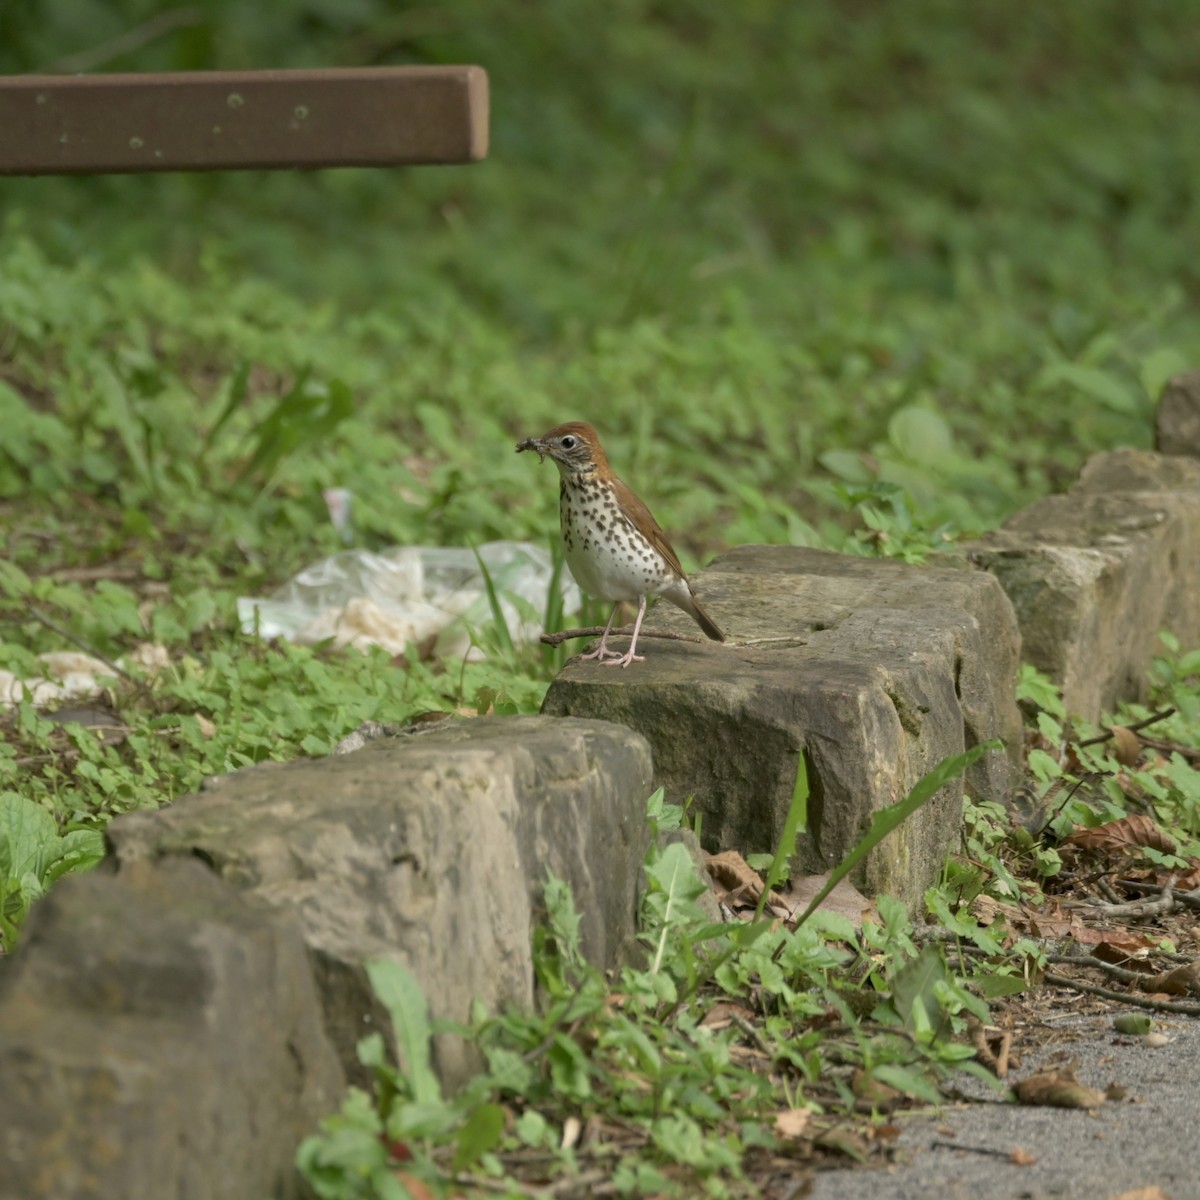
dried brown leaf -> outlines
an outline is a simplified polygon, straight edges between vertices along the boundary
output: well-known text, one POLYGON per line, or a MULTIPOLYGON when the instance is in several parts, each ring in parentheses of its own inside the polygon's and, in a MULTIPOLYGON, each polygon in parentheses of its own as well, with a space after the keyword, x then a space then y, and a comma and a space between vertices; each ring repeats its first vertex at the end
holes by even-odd
POLYGON ((1175 995, 1200 995, 1200 961, 1193 961, 1138 982, 1140 989, 1147 992, 1175 995))
POLYGON ((698 1024, 703 1027, 718 1031, 727 1027, 739 1020, 752 1023, 755 1019, 755 1013, 750 1009, 737 1003, 721 1001, 713 1005, 698 1024))
POLYGON ((1126 930, 1100 930, 1099 940, 1094 943, 1093 954, 1104 961, 1123 965, 1130 969, 1149 969, 1148 964, 1143 961, 1158 944, 1159 938, 1141 934, 1135 934, 1126 930))
POLYGON ((803 1136, 808 1129, 812 1116, 812 1110, 808 1108, 793 1108, 784 1110, 777 1114, 774 1124, 774 1131, 777 1137, 785 1139, 791 1139, 803 1136))
POLYGON ((1176 844, 1151 818, 1143 814, 1133 814, 1093 828, 1079 828, 1066 839, 1063 844, 1072 845, 1084 850, 1101 851, 1117 854, 1138 854, 1142 847, 1149 847, 1171 855, 1177 850, 1176 844))
POLYGON ((1023 1166, 1028 1166, 1035 1165, 1038 1161, 1038 1157, 1020 1148, 1014 1148, 1009 1155, 1008 1161, 1014 1165, 1023 1166))
MULTIPOLYGON (((876 911, 874 902, 866 897, 847 879, 842 879, 819 906, 819 911, 832 912, 847 918, 856 929, 861 929, 864 920, 872 917, 876 911)), ((801 876, 794 877, 786 890, 782 891, 782 900, 792 915, 803 912, 815 896, 828 882, 828 872, 819 875, 801 876)))
POLYGON ((1014 1092, 1020 1104, 1090 1109, 1103 1105, 1107 1100, 1105 1093, 1076 1082, 1073 1066, 1067 1066, 1038 1073, 1014 1084, 1014 1092))
POLYGON ((434 1195, 426 1183, 417 1177, 402 1171, 397 1171, 393 1173, 397 1181, 405 1188, 412 1200, 434 1200, 434 1195))
POLYGON ((1189 868, 1187 873, 1176 878, 1174 886, 1177 892, 1188 892, 1200 887, 1200 859, 1188 858, 1189 868))
MULTIPOLYGON (((729 903, 756 904, 763 892, 763 881, 759 874, 747 863, 741 853, 735 850, 728 850, 715 855, 705 855, 705 863, 714 880, 727 890, 729 903)), ((777 892, 772 891, 768 898, 772 904, 780 905, 784 902, 777 892)))
POLYGON ((1126 766, 1132 766, 1136 764, 1141 756, 1142 746, 1141 740, 1135 732, 1126 726, 1115 725, 1110 727, 1110 732, 1113 744, 1113 754, 1119 763, 1126 766))
POLYGON ((835 1124, 820 1129, 815 1135, 815 1143, 822 1148, 842 1153, 860 1162, 866 1161, 868 1151, 867 1141, 850 1126, 835 1124))
POLYGON ((1007 927, 1014 929, 1025 929, 1028 923, 1028 913, 1020 905, 1000 900, 985 893, 979 893, 970 904, 970 912, 981 925, 988 926, 1001 919, 1007 927))

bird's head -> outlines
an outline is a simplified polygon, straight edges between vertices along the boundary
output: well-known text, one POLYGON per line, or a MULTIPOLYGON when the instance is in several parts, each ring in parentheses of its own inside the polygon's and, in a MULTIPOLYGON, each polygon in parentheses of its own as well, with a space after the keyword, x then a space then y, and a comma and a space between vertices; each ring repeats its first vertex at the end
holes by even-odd
POLYGON ((554 427, 541 437, 524 439, 515 446, 518 453, 528 450, 536 452, 541 460, 548 456, 553 460, 564 477, 585 476, 597 471, 603 473, 608 471, 607 460, 595 429, 589 424, 582 422, 571 422, 554 427))

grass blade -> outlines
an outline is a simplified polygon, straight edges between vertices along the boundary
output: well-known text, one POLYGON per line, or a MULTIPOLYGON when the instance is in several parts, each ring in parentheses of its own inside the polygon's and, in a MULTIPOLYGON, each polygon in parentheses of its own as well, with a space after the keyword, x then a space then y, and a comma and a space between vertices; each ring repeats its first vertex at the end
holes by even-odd
POLYGON ((754 915, 756 920, 760 918, 770 892, 783 877, 786 872, 789 859, 794 854, 798 835, 807 826, 807 803, 810 792, 805 754, 802 750, 798 756, 797 773, 791 801, 783 830, 773 860, 767 873, 765 884, 754 915))
POLYGON ((806 921, 835 888, 884 838, 933 797, 942 786, 960 775, 987 752, 1003 748, 1003 742, 993 740, 974 747, 962 754, 947 758, 920 780, 905 798, 875 814, 869 830, 844 859, 830 874, 829 878, 796 922, 797 929, 806 921))

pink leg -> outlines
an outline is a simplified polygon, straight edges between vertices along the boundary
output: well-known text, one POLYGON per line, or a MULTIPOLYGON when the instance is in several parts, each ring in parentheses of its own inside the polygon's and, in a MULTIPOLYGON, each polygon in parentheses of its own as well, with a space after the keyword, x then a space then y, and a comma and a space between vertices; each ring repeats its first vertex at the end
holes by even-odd
POLYGON ((619 606, 619 602, 614 605, 600 642, 597 648, 580 656, 581 660, 599 659, 602 663, 606 658, 619 658, 620 656, 617 652, 608 650, 606 645, 607 639, 612 628, 619 606))
POLYGON ((639 606, 629 650, 622 656, 617 656, 605 661, 603 665, 626 667, 632 662, 644 661, 644 656, 638 656, 634 653, 640 628, 646 608, 646 596, 639 596, 639 606))

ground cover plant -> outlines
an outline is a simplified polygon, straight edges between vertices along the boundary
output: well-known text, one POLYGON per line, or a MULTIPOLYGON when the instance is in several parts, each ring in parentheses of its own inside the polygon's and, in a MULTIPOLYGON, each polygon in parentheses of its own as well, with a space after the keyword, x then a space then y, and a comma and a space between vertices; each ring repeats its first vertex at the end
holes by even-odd
MULTIPOLYGON (((494 100, 492 160, 479 167, 413 171, 0 182, 0 667, 27 681, 45 673, 41 652, 83 651, 108 665, 102 693, 57 711, 17 685, 0 719, 0 950, 16 945, 29 907, 61 874, 94 864, 112 815, 167 803, 215 771, 328 750, 364 719, 402 720, 425 711, 535 711, 562 653, 509 644, 496 627, 477 631, 492 653, 483 664, 295 646, 241 630, 234 605, 343 545, 479 544, 498 537, 552 541, 556 490, 512 453, 513 442, 567 418, 591 419, 690 567, 727 545, 764 540, 921 559, 1067 482, 1091 451, 1150 443, 1153 402, 1165 377, 1200 360, 1199 142, 1193 127, 1200 26, 1191 0, 1049 6, 1031 0, 681 4, 451 0, 434 8, 380 0, 171 7, 154 0, 43 0, 0 7, 0 70, 118 70, 479 61, 491 72, 494 100), (331 522, 322 492, 352 490, 350 532, 331 522)), ((1101 953, 1059 964, 1042 941, 1053 930, 1093 948, 1135 948, 1164 976, 1189 949, 1165 909, 1146 930, 1097 932, 1054 898, 1103 884, 1110 905, 1184 886, 1197 851, 1196 663, 1181 647, 1156 664, 1154 706, 1121 715, 1125 727, 1175 709, 1134 737, 1141 765, 1069 722, 1043 680, 1024 683, 1032 728, 1026 820, 968 805, 965 843, 928 905, 952 942, 932 949, 885 903, 870 928, 815 917, 795 936, 750 921, 703 1004, 674 1011, 664 988, 698 997, 699 928, 670 855, 653 863, 646 929, 658 968, 631 970, 620 994, 572 954, 570 901, 556 893, 540 964, 552 1007, 534 1016, 491 1014, 483 1033, 494 1079, 456 1108, 420 1070, 420 1021, 409 1032, 404 1072, 368 1045, 380 1082, 305 1150, 306 1169, 335 1197, 442 1186, 459 1175, 488 1181, 594 1170, 593 1153, 628 1195, 701 1180, 715 1194, 769 1181, 772 1156, 881 1152, 888 1135, 857 1109, 889 1110, 898 1096, 928 1101, 966 1049, 997 1071, 994 1039, 972 1033, 970 1017, 1004 1025, 1004 992, 1056 975, 1138 999, 1101 953), (867 1034, 883 1030, 886 1054, 872 1059, 867 1034), (705 1051, 681 1066, 680 1044, 705 1051)), ((409 984, 383 972, 380 993, 395 1000, 409 984)))
POLYGON ((106 70, 475 61, 489 67, 494 96, 493 157, 483 166, 433 170, 1 181, 0 278, 0 666, 27 680, 41 672, 36 653, 84 648, 121 667, 88 733, 21 702, 4 717, 0 788, 50 812, 59 836, 99 829, 113 812, 166 802, 213 770, 325 750, 360 719, 432 709, 534 708, 558 658, 507 647, 487 668, 264 646, 237 628, 235 597, 265 592, 303 565, 346 544, 478 544, 497 537, 553 540, 555 491, 510 452, 514 441, 569 417, 594 420, 614 458, 666 526, 688 569, 722 547, 757 540, 918 557, 1068 481, 1090 450, 1149 442, 1153 399, 1167 374, 1200 358, 1194 210, 1200 147, 1172 133, 1191 120, 1197 28, 1184 5, 1102 2, 1057 13, 1035 4, 779 4, 737 10, 571 0, 538 12, 465 0, 439 6, 282 4, 263 14, 229 2, 171 11, 154 0, 49 0, 0 13, 0 70, 106 70), (353 492, 350 533, 331 523, 322 493, 341 486, 353 492))
MULTIPOLYGON (((377 1032, 359 1044, 359 1057, 375 1078, 373 1092, 352 1088, 343 1106, 298 1151, 299 1168, 324 1200, 481 1195, 794 1196, 813 1169, 842 1162, 886 1163, 905 1112, 961 1098, 967 1072, 991 1086, 982 1096, 1070 1109, 1121 1101, 1118 1080, 1107 1094, 1078 1082, 1065 1065, 1008 1082, 1008 1067, 1053 1032, 1042 1019, 1055 1002, 1077 1009, 1093 996, 1113 1014, 1117 1034, 1160 1039, 1152 1013, 1200 1015, 1200 946, 1193 916, 1200 907, 1200 760, 1195 719, 1200 710, 1200 653, 1155 661, 1151 707, 1130 706, 1118 722, 1099 730, 1067 721, 1054 686, 1028 669, 1020 691, 1028 716, 1026 807, 965 802, 964 840, 927 896, 924 923, 886 895, 870 903, 844 883, 855 861, 983 750, 948 761, 876 821, 854 854, 814 887, 788 877, 786 848, 804 819, 807 786, 802 768, 780 853, 759 863, 761 877, 730 850, 709 858, 704 877, 681 842, 658 843, 647 856, 639 960, 608 977, 580 958, 577 913, 561 880, 546 881, 547 924, 534 937, 540 999, 536 1012, 480 1013, 469 1031, 488 1067, 452 1098, 443 1095, 429 1058, 432 1024, 416 981, 391 960, 370 964, 371 981, 393 1016, 398 1064, 377 1032), (700 902, 713 887, 722 899, 722 921, 700 902)), ((684 817, 652 796, 649 817, 661 831, 684 817)))

